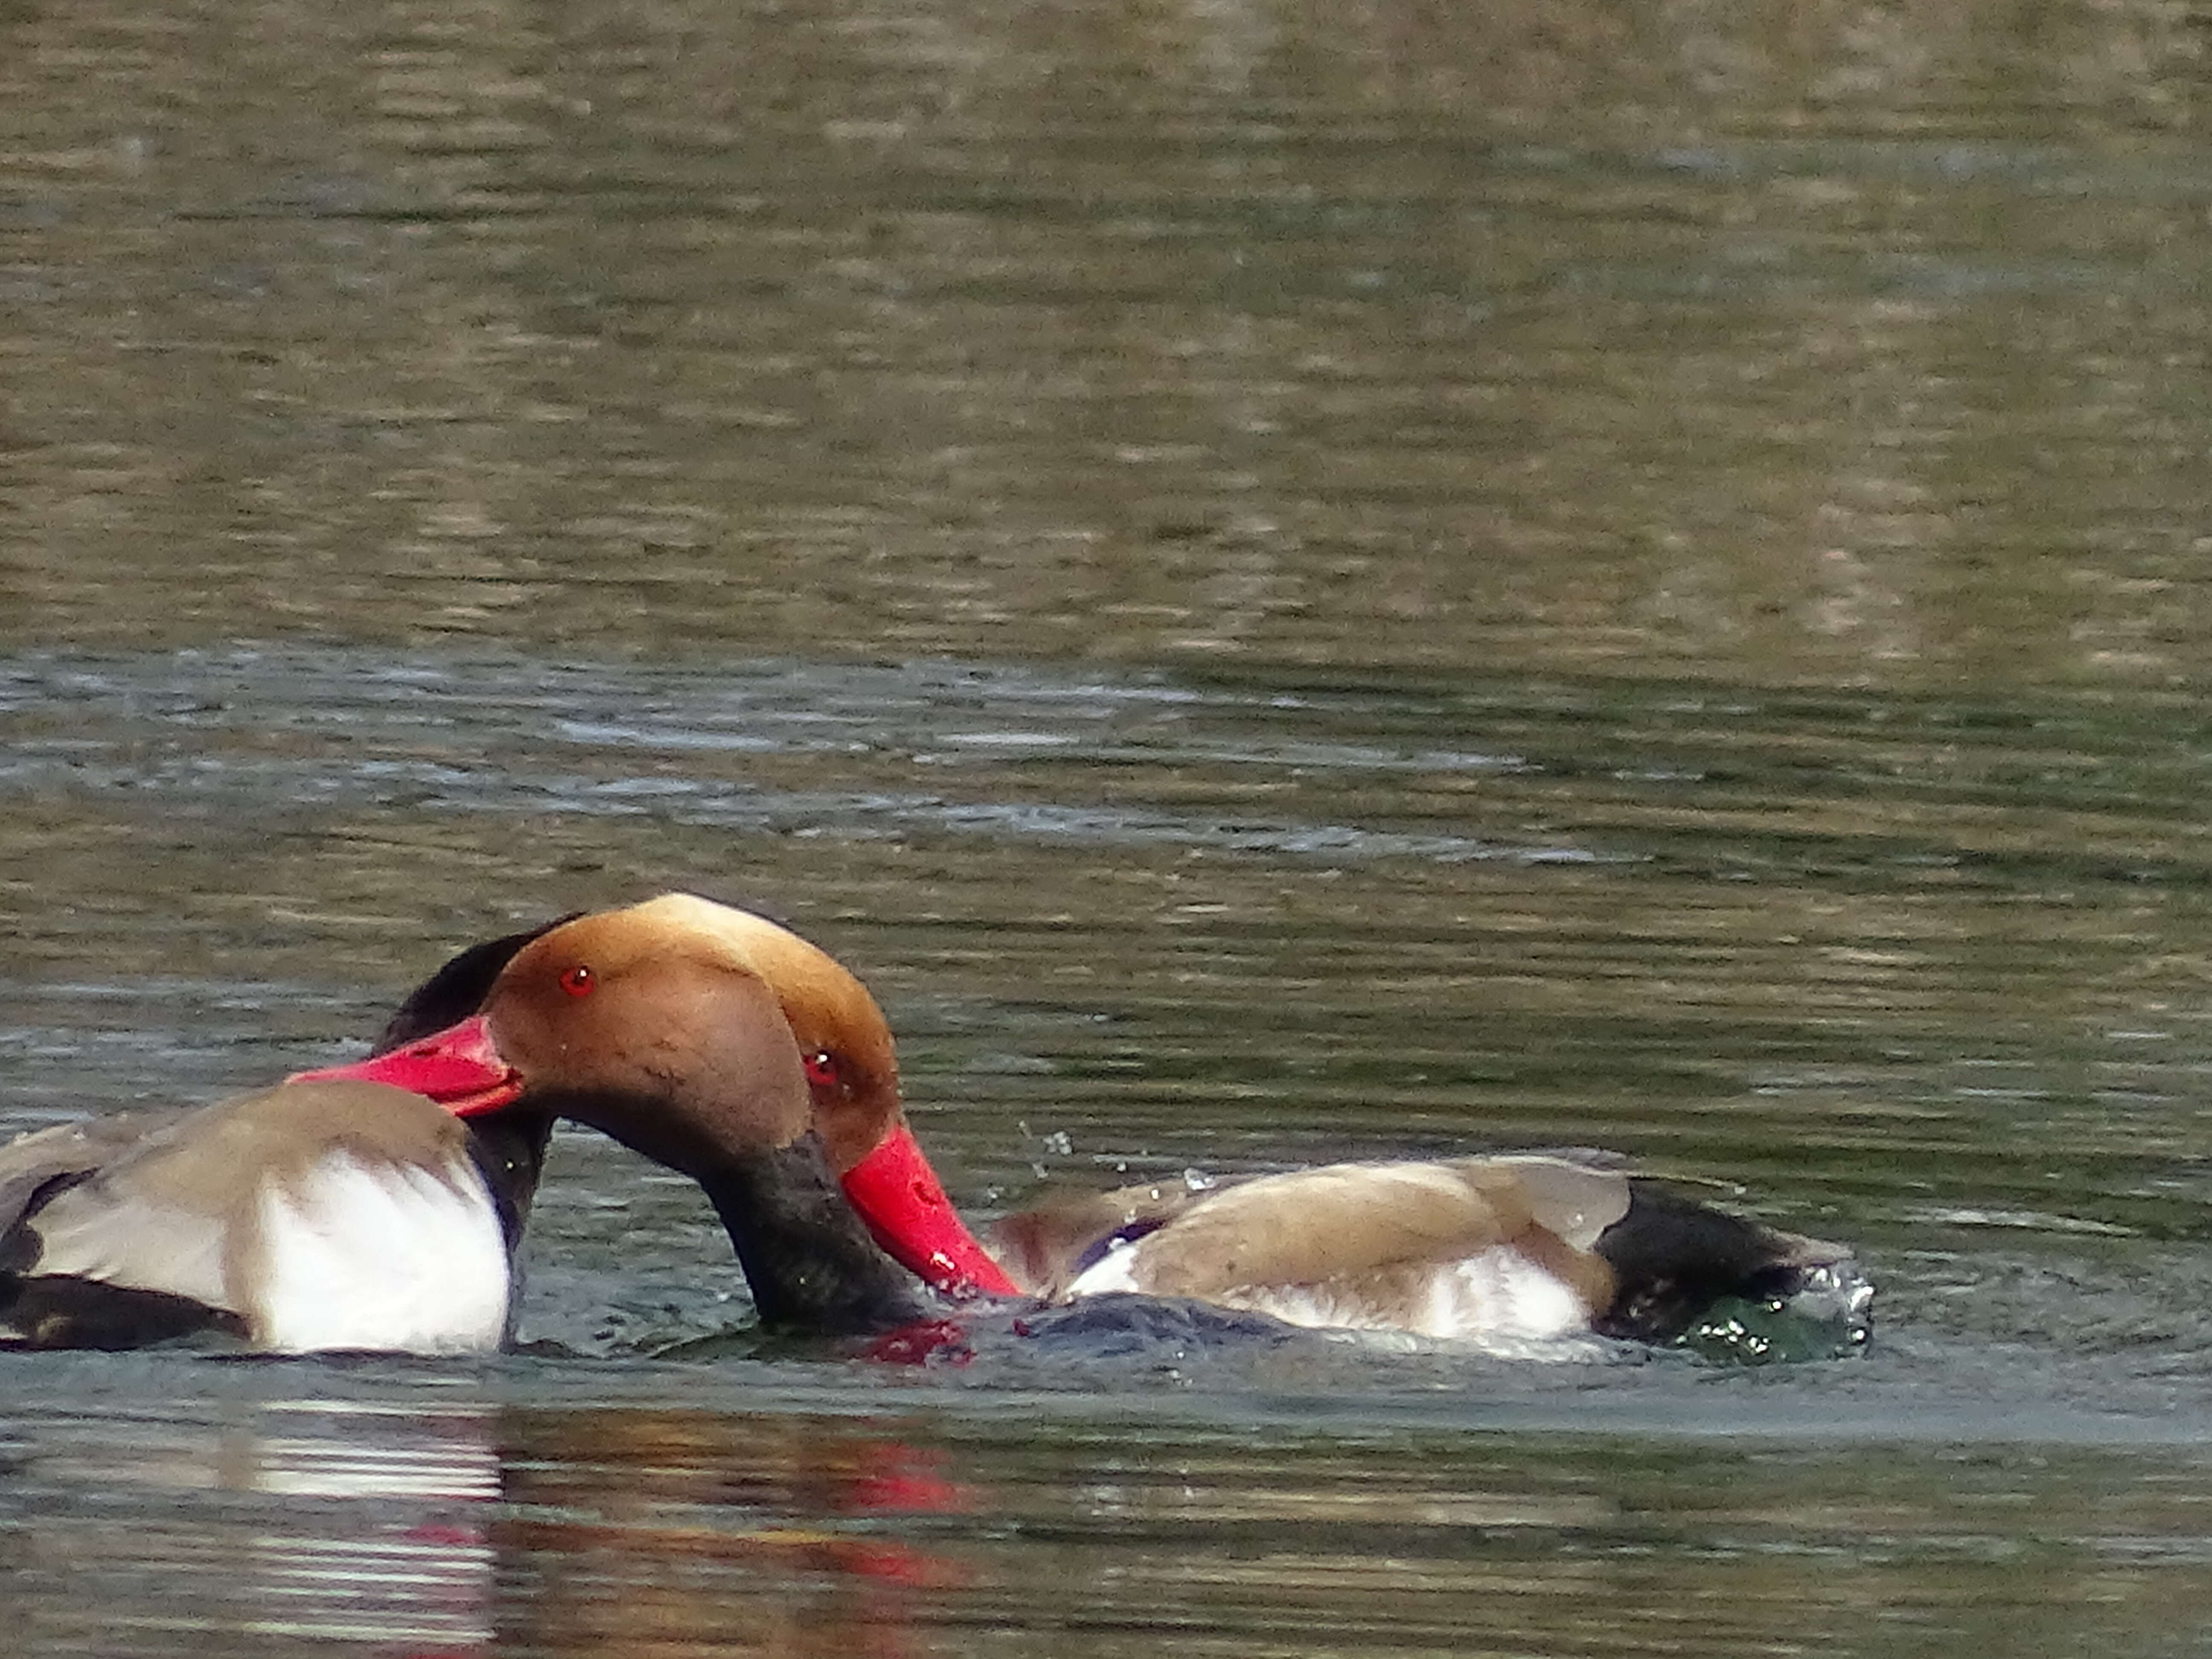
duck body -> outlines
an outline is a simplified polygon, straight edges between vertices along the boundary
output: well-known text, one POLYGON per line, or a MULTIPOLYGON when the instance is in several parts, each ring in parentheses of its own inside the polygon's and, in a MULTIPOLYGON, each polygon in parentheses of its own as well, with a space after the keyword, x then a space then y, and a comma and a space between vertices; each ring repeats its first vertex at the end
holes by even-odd
POLYGON ((207 1332, 275 1353, 356 1349, 453 1353, 495 1348, 507 1330, 513 1282, 511 1242, 519 1232, 527 1188, 497 1157, 484 1157, 463 1121, 422 1094, 370 1082, 295 1083, 202 1108, 114 1115, 32 1133, 0 1149, 0 1346, 121 1349, 207 1332))
POLYGON ((1185 1180, 1060 1198, 1000 1220, 991 1238, 1012 1275, 1036 1295, 1059 1304, 1115 1292, 1177 1297, 1267 1315, 1297 1326, 1492 1342, 1551 1340, 1584 1333, 1647 1343, 1674 1342, 1717 1305, 1734 1301, 1790 1306, 1816 1319, 1862 1326, 1869 1296, 1846 1250, 1727 1213, 1622 1171, 1563 1156, 1531 1154, 1323 1166, 1218 1184, 1185 1180))

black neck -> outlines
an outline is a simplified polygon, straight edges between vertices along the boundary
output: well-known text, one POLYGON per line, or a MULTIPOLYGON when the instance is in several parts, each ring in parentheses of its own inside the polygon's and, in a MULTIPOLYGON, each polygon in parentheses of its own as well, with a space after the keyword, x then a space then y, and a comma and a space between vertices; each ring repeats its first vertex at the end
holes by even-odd
POLYGON ((831 1336, 876 1334, 933 1316, 912 1279, 873 1243, 831 1173, 820 1138, 811 1131, 783 1148, 734 1160, 699 1180, 729 1233, 764 1324, 831 1336))
POLYGON ((515 1106, 465 1120, 470 1133, 470 1152, 493 1197, 509 1255, 518 1251, 555 1122, 550 1115, 515 1106))

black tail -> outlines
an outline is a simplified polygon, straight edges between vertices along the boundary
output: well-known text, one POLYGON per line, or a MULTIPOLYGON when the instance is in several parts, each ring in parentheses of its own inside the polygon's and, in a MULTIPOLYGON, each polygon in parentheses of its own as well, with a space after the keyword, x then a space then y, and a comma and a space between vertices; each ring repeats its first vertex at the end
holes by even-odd
POLYGON ((1628 1213, 1599 1237, 1595 1252, 1611 1266, 1618 1285, 1614 1303, 1594 1325, 1601 1334, 1650 1343, 1670 1343, 1687 1333, 1717 1304, 1735 1300, 1781 1310, 1806 1297, 1823 1304, 1806 1310, 1825 1317, 1842 1317, 1862 1331, 1872 1292, 1845 1249, 1776 1230, 1715 1209, 1651 1182, 1632 1181, 1628 1213), (1839 1306, 1829 1310, 1825 1303, 1839 1297, 1839 1306))

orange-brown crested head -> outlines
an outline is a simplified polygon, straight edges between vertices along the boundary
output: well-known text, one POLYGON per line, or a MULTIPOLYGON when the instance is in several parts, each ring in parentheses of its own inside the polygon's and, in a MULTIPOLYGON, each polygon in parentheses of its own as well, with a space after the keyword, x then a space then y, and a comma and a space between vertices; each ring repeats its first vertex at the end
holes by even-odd
POLYGON ((757 915, 684 894, 668 894, 638 906, 629 912, 653 926, 713 937, 749 963, 778 998, 802 1059, 814 1104, 816 1121, 835 1168, 842 1172, 872 1150, 903 1117, 895 1040, 883 1012, 862 982, 831 955, 786 928, 757 915))
POLYGON ((690 1169, 715 1146, 781 1146, 811 1126, 820 1131, 836 1169, 850 1167, 902 1121, 895 1048, 886 1022, 864 986, 825 952, 763 918, 680 893, 568 922, 526 945, 501 973, 484 1006, 500 1051, 533 1088, 575 1098, 659 1102, 659 1109, 618 1126, 605 1110, 574 1112, 675 1168, 690 1169))

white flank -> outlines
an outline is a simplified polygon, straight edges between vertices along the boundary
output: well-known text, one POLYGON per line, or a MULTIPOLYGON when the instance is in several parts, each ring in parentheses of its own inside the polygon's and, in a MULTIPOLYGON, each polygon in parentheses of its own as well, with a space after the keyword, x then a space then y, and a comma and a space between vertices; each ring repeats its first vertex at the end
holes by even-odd
POLYGON ((340 1152, 325 1158, 295 1183, 265 1185, 258 1200, 262 1272, 248 1311, 256 1342, 278 1352, 355 1348, 438 1353, 496 1348, 507 1326, 510 1278, 507 1257, 493 1200, 479 1172, 464 1159, 444 1176, 417 1166, 364 1163, 340 1152))
POLYGON ((1468 1337, 1557 1338, 1588 1330, 1590 1310, 1567 1283, 1511 1248, 1498 1248, 1466 1260, 1442 1273, 1431 1294, 1433 1328, 1423 1334, 1468 1337))

